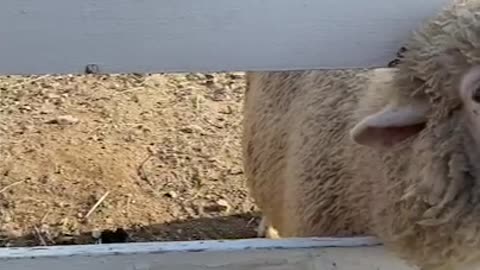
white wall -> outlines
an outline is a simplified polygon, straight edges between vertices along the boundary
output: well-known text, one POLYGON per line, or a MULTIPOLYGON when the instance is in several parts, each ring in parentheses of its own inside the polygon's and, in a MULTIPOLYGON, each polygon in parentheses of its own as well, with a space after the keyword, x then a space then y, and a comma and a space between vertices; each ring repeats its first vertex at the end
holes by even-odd
POLYGON ((385 66, 394 57, 396 51, 415 28, 427 17, 436 13, 449 0, 241 0, 2 0, 0 8, 0 74, 82 73, 85 65, 91 63, 98 64, 102 72, 219 71, 235 70, 333 68, 385 66))

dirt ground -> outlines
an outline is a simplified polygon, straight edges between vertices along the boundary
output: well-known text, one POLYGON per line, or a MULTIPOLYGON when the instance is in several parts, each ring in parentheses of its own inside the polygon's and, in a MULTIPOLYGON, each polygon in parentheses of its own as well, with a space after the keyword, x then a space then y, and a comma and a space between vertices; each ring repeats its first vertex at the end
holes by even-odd
POLYGON ((255 237, 258 221, 253 203, 248 196, 243 175, 240 145, 243 95, 245 88, 243 72, 209 74, 42 76, 26 77, 14 76, 0 77, 0 246, 20 246, 93 243, 99 242, 148 241, 212 239, 226 239, 255 237))

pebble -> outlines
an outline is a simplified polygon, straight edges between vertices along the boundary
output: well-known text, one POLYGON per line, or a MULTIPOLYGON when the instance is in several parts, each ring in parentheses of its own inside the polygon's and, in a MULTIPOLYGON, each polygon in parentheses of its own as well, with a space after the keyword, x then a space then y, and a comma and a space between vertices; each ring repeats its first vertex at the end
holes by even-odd
POLYGON ((215 202, 215 203, 205 206, 203 206, 201 210, 203 211, 210 212, 226 212, 226 213, 230 212, 231 208, 230 204, 225 200, 224 199, 220 199, 215 202))
POLYGON ((225 90, 226 89, 220 88, 216 90, 215 90, 211 98, 212 98, 213 101, 224 101, 228 99, 228 97, 225 90))
POLYGON ((166 193, 165 196, 172 198, 177 198, 178 196, 178 194, 174 191, 170 191, 166 193))
POLYGON ((222 211, 229 212, 231 208, 230 204, 225 200, 223 199, 219 199, 216 203, 222 211))
POLYGON ((79 119, 70 115, 62 115, 64 116, 59 116, 47 122, 47 123, 51 124, 66 125, 73 125, 78 123, 79 121, 79 119))

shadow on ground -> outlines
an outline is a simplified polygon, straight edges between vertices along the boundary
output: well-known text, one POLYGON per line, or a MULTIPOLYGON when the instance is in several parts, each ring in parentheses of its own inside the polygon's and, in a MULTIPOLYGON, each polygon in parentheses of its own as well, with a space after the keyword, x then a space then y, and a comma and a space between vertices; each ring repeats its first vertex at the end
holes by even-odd
POLYGON ((55 237, 50 237, 44 233, 37 231, 37 232, 20 236, 14 239, 8 238, 8 245, 4 239, 0 239, 0 245, 17 247, 22 246, 61 245, 92 244, 101 242, 102 243, 139 242, 164 241, 180 241, 203 240, 256 238, 256 231, 259 221, 259 215, 256 213, 247 213, 220 217, 191 219, 147 226, 141 226, 134 228, 118 228, 113 230, 109 230, 96 232, 83 232, 77 235, 63 235, 55 237))

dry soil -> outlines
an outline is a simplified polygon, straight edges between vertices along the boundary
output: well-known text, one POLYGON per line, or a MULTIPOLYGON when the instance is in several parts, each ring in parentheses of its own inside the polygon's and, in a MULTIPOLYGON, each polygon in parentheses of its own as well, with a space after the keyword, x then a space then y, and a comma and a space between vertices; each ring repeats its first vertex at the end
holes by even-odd
POLYGON ((243 73, 217 73, 213 74, 153 74, 53 76, 9 76, 0 78, 0 246, 21 246, 94 243, 99 242, 189 240, 202 239, 226 239, 255 237, 255 228, 258 223, 254 206, 248 196, 243 175, 240 145, 243 95, 245 86, 243 73), (122 237, 122 230, 126 231, 128 238, 122 237))

